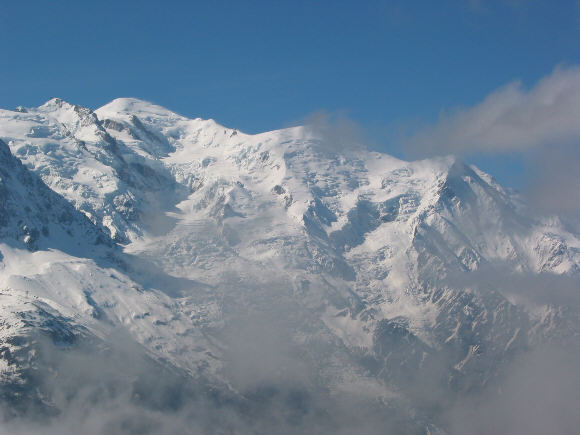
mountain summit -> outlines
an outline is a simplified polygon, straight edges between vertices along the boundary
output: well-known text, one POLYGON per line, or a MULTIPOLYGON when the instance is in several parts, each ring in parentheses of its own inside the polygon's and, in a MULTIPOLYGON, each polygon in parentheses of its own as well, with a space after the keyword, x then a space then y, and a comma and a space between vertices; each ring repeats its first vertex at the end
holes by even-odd
POLYGON ((212 120, 190 119, 140 99, 120 98, 94 111, 55 98, 36 108, 0 109, 0 397, 6 404, 8 425, 30 412, 54 424, 92 424, 96 412, 101 424, 94 430, 105 433, 117 424, 126 431, 236 433, 325 433, 341 430, 345 433, 445 433, 445 413, 460 401, 482 391, 499 391, 509 364, 536 347, 579 336, 577 307, 534 287, 534 282, 576 283, 580 273, 580 235, 569 232, 556 218, 537 218, 515 193, 501 187, 491 176, 452 157, 406 162, 381 153, 335 145, 332 137, 302 126, 253 135, 219 125, 212 120), (150 426, 140 426, 144 414, 150 426))

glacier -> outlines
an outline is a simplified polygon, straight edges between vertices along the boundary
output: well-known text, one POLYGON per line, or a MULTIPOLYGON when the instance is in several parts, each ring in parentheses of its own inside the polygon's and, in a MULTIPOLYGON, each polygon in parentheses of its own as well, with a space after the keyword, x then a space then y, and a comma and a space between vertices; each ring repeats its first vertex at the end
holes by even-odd
POLYGON ((45 423, 56 433, 84 428, 84 433, 453 433, 447 412, 472 396, 500 391, 512 364, 543 346, 561 343, 578 351, 578 297, 580 269, 580 235, 555 216, 539 216, 514 191, 504 188, 489 175, 452 156, 408 162, 359 146, 333 146, 333 140, 305 125, 252 135, 207 120, 187 118, 156 105, 132 98, 119 98, 94 111, 56 98, 38 107, 0 111, 0 395, 5 423, 14 432, 45 423))

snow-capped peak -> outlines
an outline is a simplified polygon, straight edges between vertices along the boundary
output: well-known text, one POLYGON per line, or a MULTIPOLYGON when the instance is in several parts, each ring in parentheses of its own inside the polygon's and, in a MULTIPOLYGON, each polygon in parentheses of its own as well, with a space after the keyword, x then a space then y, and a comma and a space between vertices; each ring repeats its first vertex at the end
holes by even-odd
POLYGON ((175 121, 180 120, 184 120, 185 118, 173 112, 158 105, 142 100, 134 98, 118 98, 95 110, 100 119, 112 118, 132 115, 147 119, 152 117, 167 118, 175 121))

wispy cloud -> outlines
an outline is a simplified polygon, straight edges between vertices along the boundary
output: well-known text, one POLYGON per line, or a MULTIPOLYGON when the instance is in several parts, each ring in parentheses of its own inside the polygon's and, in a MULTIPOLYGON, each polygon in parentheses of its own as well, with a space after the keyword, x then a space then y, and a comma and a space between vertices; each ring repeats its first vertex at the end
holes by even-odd
POLYGON ((523 151, 555 144, 570 143, 580 140, 580 123, 577 118, 580 111, 580 66, 571 68, 557 68, 548 76, 539 81, 533 88, 526 90, 520 81, 515 81, 493 92, 480 103, 470 108, 456 110, 449 114, 442 115, 437 125, 423 128, 408 141, 409 150, 437 154, 442 153, 523 151))
POLYGON ((421 128, 405 141, 406 150, 411 156, 419 157, 453 153, 461 155, 485 154, 494 155, 520 154, 528 168, 526 193, 533 205, 551 212, 562 213, 574 213, 580 210, 580 197, 576 194, 580 188, 580 177, 578 169, 580 162, 580 66, 566 68, 558 67, 549 75, 540 80, 531 89, 526 89, 520 81, 515 81, 491 93, 480 103, 472 107, 457 109, 441 116, 437 124, 421 128))
POLYGON ((342 112, 331 113, 324 111, 317 111, 307 116, 303 121, 306 133, 314 137, 319 141, 318 146, 320 151, 330 153, 341 153, 361 149, 367 141, 365 133, 362 127, 356 122, 348 117, 342 112))

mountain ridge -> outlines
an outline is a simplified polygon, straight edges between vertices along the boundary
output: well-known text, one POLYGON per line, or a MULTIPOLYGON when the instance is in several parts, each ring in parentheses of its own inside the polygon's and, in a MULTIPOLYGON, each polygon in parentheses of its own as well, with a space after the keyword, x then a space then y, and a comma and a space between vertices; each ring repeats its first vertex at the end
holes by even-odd
MULTIPOLYGON (((485 388, 501 379, 501 367, 526 350, 560 335, 574 336, 580 323, 574 310, 536 298, 523 304, 514 295, 527 295, 514 277, 563 276, 575 281, 580 273, 580 237, 553 220, 533 216, 514 193, 504 189, 487 174, 452 157, 407 162, 358 147, 333 146, 333 137, 306 126, 248 135, 210 120, 190 119, 150 103, 124 97, 93 111, 54 98, 40 107, 0 112, 1 163, 20 161, 19 171, 44 182, 27 189, 52 192, 80 217, 67 225, 102 235, 112 250, 106 263, 96 259, 90 246, 80 253, 40 243, 27 253, 25 245, 10 245, 4 235, 0 247, 4 293, 23 300, 6 309, 15 320, 22 304, 40 297, 73 332, 78 325, 105 342, 113 330, 121 329, 154 361, 222 392, 219 400, 258 404, 264 387, 286 394, 290 384, 296 383, 315 409, 319 403, 314 397, 333 397, 342 392, 357 403, 384 403, 383 412, 399 414, 418 434, 443 428, 437 396, 425 398, 417 392, 426 386, 443 397, 485 388), (479 273, 505 277, 504 282, 469 278, 479 273)), ((14 354, 19 329, 9 331, 4 323, 3 347, 14 354)), ((39 201, 33 193, 22 197, 21 210, 38 208, 39 201)), ((306 409, 289 428, 298 432, 311 416, 306 409)), ((20 360, 5 367, 19 367, 33 349, 26 346, 20 360)), ((285 412, 299 412, 301 404, 280 404, 285 412)))

